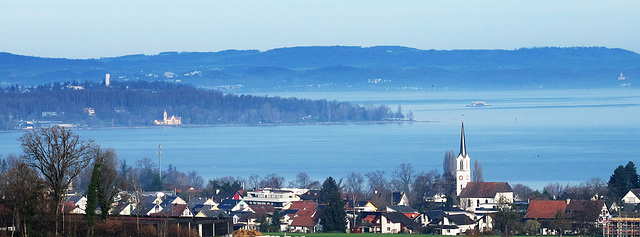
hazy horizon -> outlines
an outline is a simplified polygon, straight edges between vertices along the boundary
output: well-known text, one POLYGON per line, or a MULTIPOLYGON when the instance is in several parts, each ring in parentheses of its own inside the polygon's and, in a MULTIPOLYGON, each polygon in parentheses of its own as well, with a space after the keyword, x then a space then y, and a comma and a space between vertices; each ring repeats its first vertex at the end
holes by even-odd
POLYGON ((640 20, 636 13, 640 10, 640 2, 634 1, 515 1, 477 1, 465 2, 431 1, 325 1, 321 2, 295 1, 193 1, 186 3, 139 1, 88 2, 76 0, 53 2, 40 0, 33 2, 4 2, 0 8, 0 21, 13 24, 1 24, 0 52, 43 57, 76 59, 110 57, 135 54, 152 55, 167 51, 186 52, 215 52, 230 49, 244 50, 255 49, 263 51, 282 47, 348 45, 362 46, 393 45, 424 49, 448 50, 457 49, 514 49, 526 47, 596 47, 619 48, 640 53, 640 48, 635 39, 640 38, 640 31, 637 26, 640 20))

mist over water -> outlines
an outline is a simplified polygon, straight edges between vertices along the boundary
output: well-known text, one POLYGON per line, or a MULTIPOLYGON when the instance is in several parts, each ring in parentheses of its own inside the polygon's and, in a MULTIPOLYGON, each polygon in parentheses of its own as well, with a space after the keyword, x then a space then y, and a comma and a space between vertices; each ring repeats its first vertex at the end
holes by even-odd
MULTIPOLYGON (((118 129, 74 130, 84 138, 92 138, 105 147, 111 147, 132 166, 137 159, 148 157, 156 160, 158 144, 162 144, 163 150, 162 163, 165 170, 170 163, 183 173, 194 169, 205 178, 228 176, 247 177, 251 174, 265 175, 275 173, 290 180, 300 172, 306 172, 313 178, 321 181, 330 176, 341 178, 353 171, 364 173, 377 170, 385 170, 389 179, 396 166, 402 163, 411 163, 417 171, 442 170, 442 161, 446 151, 452 148, 457 155, 459 147, 461 121, 464 117, 467 148, 471 158, 481 161, 485 181, 507 181, 513 184, 522 182, 538 189, 551 182, 578 183, 597 177, 607 181, 615 168, 630 161, 640 162, 637 150, 640 144, 640 94, 638 90, 625 89, 572 90, 537 90, 480 92, 458 91, 429 91, 269 93, 270 96, 295 97, 349 101, 359 104, 385 104, 395 111, 400 104, 403 112, 412 111, 416 120, 428 122, 397 124, 307 125, 299 126, 202 127, 132 128, 118 129), (485 101, 490 107, 465 107, 473 101, 485 101)), ((23 132, 0 132, 0 154, 21 153, 18 140, 23 132)))

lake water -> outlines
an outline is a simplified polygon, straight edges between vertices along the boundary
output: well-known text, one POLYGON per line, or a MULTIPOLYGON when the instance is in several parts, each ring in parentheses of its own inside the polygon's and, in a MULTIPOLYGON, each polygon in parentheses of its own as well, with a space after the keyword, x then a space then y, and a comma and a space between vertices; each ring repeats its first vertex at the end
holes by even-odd
MULTIPOLYGON (((395 167, 402 163, 410 163, 419 171, 440 170, 446 150, 453 149, 457 155, 459 147, 461 118, 464 118, 467 148, 471 158, 481 161, 485 181, 504 181, 527 184, 538 189, 551 182, 578 183, 593 178, 607 180, 617 166, 632 161, 640 166, 640 156, 636 150, 640 145, 640 91, 632 89, 601 89, 596 90, 546 90, 471 92, 460 91, 362 92, 268 93, 272 95, 348 101, 360 104, 386 104, 395 110, 401 104, 403 112, 413 111, 416 120, 429 122, 398 124, 319 125, 287 126, 147 128, 76 130, 83 138, 92 138, 103 146, 115 148, 120 158, 127 159, 130 164, 143 157, 157 159, 157 145, 163 144, 163 169, 170 163, 183 172, 195 170, 204 177, 264 175, 275 173, 289 180, 300 172, 305 172, 320 182, 329 176, 340 178, 353 171, 364 173, 383 169, 389 176, 395 167), (488 107, 464 107, 473 101, 487 101, 488 107)), ((21 153, 18 140, 23 132, 0 132, 0 154, 21 153)))

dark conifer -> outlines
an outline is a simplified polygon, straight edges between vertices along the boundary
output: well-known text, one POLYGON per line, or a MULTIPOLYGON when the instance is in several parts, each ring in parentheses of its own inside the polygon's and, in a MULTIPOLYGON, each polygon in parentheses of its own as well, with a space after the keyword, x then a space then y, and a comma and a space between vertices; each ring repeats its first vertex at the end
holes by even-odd
POLYGON ((96 213, 95 212, 97 205, 98 199, 97 201, 98 195, 98 188, 100 185, 100 174, 99 169, 100 165, 98 163, 94 163, 94 165, 91 180, 87 192, 87 202, 85 211, 86 215, 87 225, 89 226, 89 230, 91 230, 95 223, 95 217, 96 213))
POLYGON ((346 214, 344 204, 341 197, 339 188, 335 180, 331 176, 325 180, 319 193, 319 204, 327 204, 323 211, 322 217, 323 231, 326 232, 346 232, 346 214))

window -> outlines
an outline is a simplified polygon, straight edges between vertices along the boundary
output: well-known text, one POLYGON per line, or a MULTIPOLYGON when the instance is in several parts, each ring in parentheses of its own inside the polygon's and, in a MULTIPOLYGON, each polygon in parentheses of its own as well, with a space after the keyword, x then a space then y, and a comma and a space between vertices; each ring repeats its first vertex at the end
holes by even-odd
POLYGON ((464 170, 464 164, 463 166, 464 163, 463 162, 465 161, 461 160, 460 163, 460 170, 464 170))

